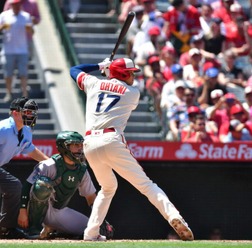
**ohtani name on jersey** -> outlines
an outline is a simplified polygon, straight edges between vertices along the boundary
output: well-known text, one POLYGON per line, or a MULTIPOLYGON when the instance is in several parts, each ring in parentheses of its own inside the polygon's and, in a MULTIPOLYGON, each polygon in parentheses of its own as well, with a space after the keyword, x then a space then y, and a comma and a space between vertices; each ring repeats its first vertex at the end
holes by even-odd
POLYGON ((115 84, 107 82, 102 82, 100 86, 100 90, 108 91, 113 92, 120 94, 124 94, 127 88, 125 86, 117 84, 115 84))

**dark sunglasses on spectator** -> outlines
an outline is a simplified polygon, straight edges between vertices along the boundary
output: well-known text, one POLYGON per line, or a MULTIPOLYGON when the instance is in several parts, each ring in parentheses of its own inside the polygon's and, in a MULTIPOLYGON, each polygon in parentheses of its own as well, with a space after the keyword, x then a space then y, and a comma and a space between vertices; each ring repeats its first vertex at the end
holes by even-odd
POLYGON ((197 117, 195 116, 199 113, 191 113, 187 115, 191 118, 194 117, 197 117))
POLYGON ((244 113, 242 112, 237 112, 239 113, 235 113, 232 115, 242 115, 244 113))
POLYGON ((185 94, 185 96, 191 96, 192 97, 196 95, 194 94, 185 94))
POLYGON ((232 104, 230 103, 234 103, 235 99, 231 98, 227 98, 226 101, 226 102, 232 104))
POLYGON ((201 123, 196 124, 199 126, 203 126, 207 125, 203 122, 201 123))

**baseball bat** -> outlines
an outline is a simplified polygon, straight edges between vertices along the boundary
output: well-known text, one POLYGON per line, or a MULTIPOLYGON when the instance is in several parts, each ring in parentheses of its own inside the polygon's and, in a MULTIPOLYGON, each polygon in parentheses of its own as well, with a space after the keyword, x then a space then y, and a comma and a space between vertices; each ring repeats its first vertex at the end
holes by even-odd
POLYGON ((117 51, 119 46, 126 35, 129 28, 135 16, 135 12, 131 11, 132 12, 129 12, 127 17, 120 32, 119 36, 117 40, 114 48, 110 56, 110 61, 112 61, 117 51))
MULTIPOLYGON (((131 11, 128 14, 128 15, 124 23, 117 40, 113 50, 111 53, 110 57, 110 61, 112 61, 117 51, 119 46, 125 37, 130 26, 135 16, 135 12, 131 11)), ((105 76, 104 70, 103 72, 102 70, 102 75, 105 76)))

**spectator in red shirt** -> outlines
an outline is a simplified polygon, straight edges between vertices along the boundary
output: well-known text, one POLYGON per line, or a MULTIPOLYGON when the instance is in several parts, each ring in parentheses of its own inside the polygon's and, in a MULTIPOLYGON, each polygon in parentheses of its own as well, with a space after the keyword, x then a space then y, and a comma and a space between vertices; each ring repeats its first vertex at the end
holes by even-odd
POLYGON ((240 106, 240 108, 242 108, 243 115, 242 116, 242 122, 246 122, 249 118, 248 112, 246 110, 243 106, 241 102, 242 101, 239 101, 234 93, 227 93, 223 96, 226 98, 226 107, 228 112, 229 118, 230 119, 232 119, 231 112, 231 108, 235 105, 236 107, 240 106))
MULTIPOLYGON (((240 102, 233 93, 228 93, 223 96, 223 94, 221 90, 217 89, 211 92, 211 96, 212 100, 215 104, 211 106, 206 109, 206 115, 208 119, 214 121, 217 125, 219 131, 220 129, 223 133, 223 123, 227 123, 233 118, 232 114, 233 114, 235 110, 234 111, 232 107, 236 105, 238 106, 242 106, 243 105, 244 106, 239 108, 240 110, 241 108, 243 113, 241 121, 244 122, 248 120, 249 118, 249 111, 246 111, 246 109, 245 105, 240 102)), ((225 124, 224 127, 226 128, 225 124)))
MULTIPOLYGON (((182 141, 186 141, 191 135, 195 131, 194 128, 196 117, 201 116, 205 118, 206 118, 204 111, 197 106, 189 106, 187 110, 189 121, 187 124, 182 127, 181 134, 181 139, 182 141)), ((218 134, 218 128, 215 122, 210 120, 206 119, 206 131, 211 134, 216 135, 218 134)))
POLYGON ((201 28, 199 20, 200 14, 197 8, 189 4, 189 5, 185 4, 183 0, 172 0, 171 3, 172 7, 168 9, 168 11, 163 14, 163 17, 165 21, 165 24, 167 24, 166 29, 167 27, 166 32, 168 39, 170 35, 170 32, 177 31, 178 31, 191 34, 191 35, 196 34, 201 30, 201 28))
POLYGON ((235 20, 225 25, 226 30, 226 34, 228 45, 229 48, 234 50, 234 52, 238 55, 248 55, 250 48, 249 50, 251 43, 251 35, 249 35, 246 24, 247 23, 244 18, 245 17, 239 16, 235 19, 235 20))
MULTIPOLYGON (((211 91, 211 98, 214 104, 213 106, 210 106, 205 110, 207 119, 215 122, 218 128, 219 129, 223 122, 229 121, 229 115, 227 102, 227 98, 224 96, 223 95, 223 91, 219 89, 214 89, 216 90, 211 91)), ((232 94, 232 96, 235 100, 235 95, 232 94)))
MULTIPOLYGON (((204 41, 203 37, 204 38, 202 33, 198 34, 191 37, 190 42, 190 49, 195 48, 199 49, 201 54, 204 59, 209 60, 209 59, 211 60, 215 58, 215 55, 212 53, 206 51, 205 48, 204 41)), ((191 63, 190 62, 189 50, 180 55, 179 60, 179 64, 183 66, 184 66, 191 63)))
POLYGON ((228 43, 228 47, 231 48, 235 48, 234 51, 239 55, 247 55, 249 52, 249 43, 251 46, 251 39, 249 35, 248 34, 247 26, 245 25, 246 21, 246 15, 245 15, 241 6, 238 2, 233 3, 235 2, 232 0, 227 0, 229 1, 224 1, 226 5, 225 4, 226 8, 222 7, 216 10, 216 14, 214 11, 214 15, 221 19, 224 23, 225 29, 225 35, 228 43))
POLYGON ((195 117, 195 122, 193 126, 194 131, 186 141, 187 142, 219 142, 219 138, 216 136, 207 132, 206 129, 206 121, 204 117, 205 116, 199 115, 195 117))
POLYGON ((174 48, 166 45, 161 49, 160 56, 160 60, 161 70, 165 75, 168 81, 172 79, 173 79, 172 71, 171 70, 171 66, 175 64, 176 60, 176 52, 174 48))
POLYGON ((158 55, 153 55, 148 58, 148 65, 150 66, 151 76, 147 78, 146 83, 146 89, 150 96, 153 98, 155 110, 157 113, 161 121, 162 117, 162 111, 160 106, 161 96, 162 89, 164 85, 167 81, 164 74, 161 72, 160 67, 160 59, 158 55))
POLYGON ((236 119, 232 119, 229 123, 229 131, 226 135, 222 137, 222 142, 225 143, 239 141, 251 141, 252 139, 252 124, 250 123, 240 123, 242 122, 236 119))
POLYGON ((216 17, 221 19, 224 23, 228 23, 232 21, 231 13, 230 8, 231 6, 234 2, 234 0, 220 0, 221 3, 219 8, 214 9, 213 13, 213 17, 216 17))
POLYGON ((167 39, 171 39, 174 46, 178 54, 186 51, 189 49, 188 42, 191 36, 200 32, 201 28, 199 19, 200 15, 198 9, 191 5, 186 5, 183 0, 172 0, 171 3, 172 6, 168 8, 167 12, 163 13, 164 25, 163 30, 166 35, 167 39))
MULTIPOLYGON (((237 103, 232 105, 229 112, 230 116, 230 120, 223 123, 222 124, 220 127, 219 134, 219 138, 221 142, 225 142, 226 140, 226 136, 228 135, 229 131, 233 131, 231 130, 230 129, 230 121, 234 120, 238 120, 241 123, 246 124, 248 119, 247 117, 248 115, 247 111, 246 111, 242 105, 242 104, 237 102, 237 103)), ((248 125, 250 125, 249 123, 248 125)))
POLYGON ((197 115, 202 115, 203 113, 203 112, 199 107, 194 104, 195 105, 188 106, 187 110, 187 114, 188 120, 186 124, 187 125, 182 126, 181 131, 181 141, 183 142, 187 140, 191 135, 191 131, 192 133, 194 130, 194 125, 196 118, 197 115))

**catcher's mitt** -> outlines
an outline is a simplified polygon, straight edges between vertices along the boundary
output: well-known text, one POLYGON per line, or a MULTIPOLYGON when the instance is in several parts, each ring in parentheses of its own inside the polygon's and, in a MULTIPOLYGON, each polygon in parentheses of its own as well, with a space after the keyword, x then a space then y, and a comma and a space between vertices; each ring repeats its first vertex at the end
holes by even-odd
POLYGON ((108 221, 104 220, 104 221, 100 227, 100 234, 104 236, 106 236, 107 239, 111 239, 113 238, 115 229, 114 228, 108 221))

